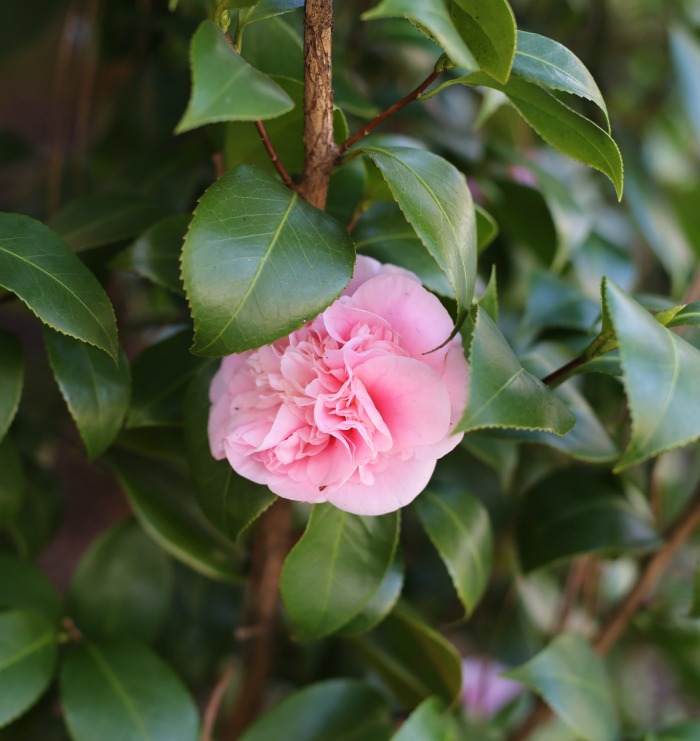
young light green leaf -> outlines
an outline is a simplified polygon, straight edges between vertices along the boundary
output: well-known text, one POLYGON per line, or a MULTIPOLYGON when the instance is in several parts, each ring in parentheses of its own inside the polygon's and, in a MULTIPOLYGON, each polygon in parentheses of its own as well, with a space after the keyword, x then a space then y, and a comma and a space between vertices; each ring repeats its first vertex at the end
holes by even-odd
POLYGON ((618 479, 592 470, 577 468, 555 473, 527 491, 520 503, 516 525, 516 533, 522 567, 525 572, 582 554, 616 554, 622 552, 640 552, 655 548, 661 542, 650 517, 646 517, 634 508, 622 490, 618 479))
POLYGON ((538 380, 524 369, 496 325, 485 311, 478 309, 470 351, 470 381, 467 407, 457 429, 465 431, 489 428, 506 428, 548 431, 558 435, 564 435, 574 426, 575 418, 558 397, 538 380))
POLYGON ((218 461, 212 457, 207 433, 209 410, 208 391, 215 368, 205 368, 194 377, 186 393, 184 404, 184 427, 190 471, 198 501, 205 515, 225 536, 234 541, 273 503, 276 497, 267 487, 253 482, 238 475, 226 460, 218 461))
POLYGON ((240 554, 206 519, 196 503, 194 494, 186 484, 184 471, 166 463, 141 455, 114 450, 109 453, 109 459, 126 494, 137 518, 144 529, 167 552, 193 569, 211 578, 232 582, 238 581, 241 577, 238 569, 240 554))
POLYGON ((16 294, 44 323, 60 332, 101 348, 116 360, 118 356, 117 330, 114 312, 107 296, 95 277, 58 237, 48 228, 32 218, 15 214, 0 214, 0 285, 16 294))
POLYGON ((516 27, 515 18, 507 0, 449 0, 450 12, 454 24, 481 69, 502 83, 506 83, 510 75, 516 46, 516 27))
POLYGON ((606 105, 602 95, 592 75, 581 61, 566 47, 552 39, 540 35, 519 30, 517 34, 517 46, 511 74, 525 81, 547 89, 561 91, 587 99, 595 103, 605 116, 608 132, 610 132, 610 124, 606 105))
POLYGON ((0 442, 4 438, 14 418, 19 406, 24 378, 24 357, 19 339, 15 334, 0 330, 0 369, 0 442))
POLYGON ((392 721, 388 706, 379 691, 369 685, 354 679, 333 679, 311 685, 287 697, 258 719, 242 736, 240 741, 270 741, 274 739, 294 739, 303 741, 385 741, 391 731, 392 721))
POLYGON ((185 241, 182 258, 182 273, 195 324, 194 353, 201 355, 220 356, 263 345, 288 334, 315 316, 339 296, 351 277, 355 260, 354 245, 346 230, 333 219, 304 201, 270 175, 250 166, 240 166, 228 172, 209 188, 201 199, 185 241))
POLYGON ((351 514, 327 504, 314 506, 306 531, 287 557, 281 576, 281 593, 286 610, 304 640, 319 638, 340 629, 362 611, 379 589, 392 563, 398 540, 400 516, 398 511, 386 515, 369 517, 351 514))
POLYGON ((56 381, 87 450, 90 460, 100 455, 113 443, 121 428, 129 406, 131 385, 129 366, 123 351, 120 351, 118 366, 100 351, 89 345, 44 327, 44 336, 50 362, 56 381))
POLYGON ((250 7, 244 10, 239 13, 239 24, 244 28, 251 24, 265 20, 286 13, 296 10, 304 6, 304 0, 260 0, 250 7))
POLYGON ((0 727, 6 725, 31 707, 47 688, 53 676, 57 652, 56 630, 44 617, 35 612, 20 610, 14 610, 0 614, 0 727))
POLYGON ((7 525, 13 520, 21 508, 25 489, 25 480, 24 471, 21 459, 14 445, 8 436, 0 442, 0 527, 7 525))
POLYGON ((0 610, 13 609, 30 610, 41 614, 53 623, 57 623, 63 613, 61 601, 55 588, 42 572, 30 562, 5 554, 0 554, 0 610))
POLYGON ((446 713, 444 705, 439 698, 433 697, 422 702, 412 713, 401 726, 399 730, 392 736, 391 741, 459 741, 459 730, 456 725, 454 718, 446 713))
POLYGON ((602 660, 582 636, 572 633, 561 633, 547 647, 528 662, 504 675, 523 683, 542 697, 557 715, 576 736, 587 741, 617 741, 619 729, 608 680, 602 660))
POLYGON ((700 301, 697 301, 683 306, 681 310, 674 314, 671 320, 663 324, 669 328, 683 326, 700 326, 700 301))
POLYGON ((74 741, 93 741, 97 738, 152 741, 197 741, 199 725, 195 703, 177 676, 159 657, 144 645, 128 642, 101 644, 86 641, 68 650, 61 672, 61 698, 67 724, 74 741))
POLYGON ((228 42, 224 34, 214 22, 207 20, 202 23, 193 37, 191 45, 192 91, 189 103, 184 115, 174 131, 179 134, 209 123, 225 121, 252 121, 277 117, 292 109, 293 103, 285 91, 266 75, 250 66, 228 42))
POLYGON ((68 597, 68 611, 82 633, 92 638, 131 638, 144 641, 152 640, 163 622, 172 591, 173 575, 171 562, 162 550, 143 531, 133 520, 126 520, 110 528, 95 541, 79 563, 73 577, 68 597))
POLYGON ((114 243, 133 237, 137 235, 167 214, 168 210, 161 202, 138 195, 118 194, 95 194, 79 198, 71 202, 50 219, 49 225, 74 251, 78 252, 114 243))
POLYGON ((651 315, 611 281, 606 281, 604 288, 607 312, 613 325, 619 346, 624 382, 632 424, 631 440, 616 467, 617 472, 662 452, 685 445, 700 437, 700 398, 697 393, 697 380, 700 375, 700 351, 677 335, 661 325, 651 315))
POLYGON ((445 0, 422 0, 418 4, 412 0, 383 0, 378 5, 360 17, 364 20, 370 20, 400 17, 408 19, 440 45, 454 63, 468 70, 476 70, 480 67, 474 55, 456 28, 450 16, 445 0))
POLYGON ((472 613, 482 596, 490 577, 493 541, 489 517, 483 506, 471 495, 463 491, 432 492, 429 488, 417 498, 414 505, 422 524, 448 570, 466 615, 472 613))
POLYGON ((365 146, 360 150, 368 155, 377 166, 386 180, 397 203, 423 243, 451 284, 458 304, 459 311, 455 326, 455 334, 464 320, 471 304, 476 277, 477 244, 476 221, 471 195, 463 174, 441 157, 423 150, 400 147, 365 146))
POLYGON ((184 238, 191 216, 187 214, 178 214, 159 221, 141 234, 135 242, 111 261, 110 268, 127 270, 150 280, 154 283, 178 294, 183 292, 180 276, 179 258, 184 238))

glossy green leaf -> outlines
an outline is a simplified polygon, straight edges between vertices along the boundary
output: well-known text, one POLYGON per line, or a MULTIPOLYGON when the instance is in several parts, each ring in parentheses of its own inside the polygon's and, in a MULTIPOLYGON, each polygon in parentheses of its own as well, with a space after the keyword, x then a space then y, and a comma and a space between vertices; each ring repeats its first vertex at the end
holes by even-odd
POLYGON ((246 9, 239 13, 239 22, 244 28, 251 24, 269 19, 276 16, 296 10, 304 6, 304 0, 259 0, 259 2, 254 3, 252 7, 246 9))
POLYGON ((450 13, 454 24, 481 69, 502 83, 507 82, 510 75, 516 44, 516 27, 515 18, 507 0, 450 0, 450 13))
POLYGON ((612 700, 612 694, 602 660, 582 636, 572 633, 562 633, 543 650, 527 663, 508 672, 505 676, 521 682, 540 695, 556 714, 576 736, 587 741, 618 741, 618 723, 612 700))
POLYGON ((672 319, 665 324, 667 328, 682 326, 700 326, 700 300, 686 305, 674 315, 672 319))
POLYGON ((47 688, 52 678, 57 654, 56 632, 53 626, 43 617, 35 612, 16 610, 0 614, 0 727, 4 726, 23 713, 34 704, 47 688))
POLYGON ((18 408, 21 396, 24 379, 24 358, 21 345, 16 335, 6 331, 0 330, 0 357, 2 361, 0 365, 0 441, 4 438, 14 418, 18 408))
POLYGON ((453 718, 445 713, 444 704, 437 698, 433 697, 422 702, 411 714, 392 737, 390 741, 459 741, 459 731, 453 718))
POLYGON ((0 553, 0 610, 11 609, 31 610, 40 613, 54 623, 58 622, 63 612, 61 601, 55 588, 38 568, 28 561, 22 560, 9 555, 0 553))
POLYGON ((611 281, 607 281, 604 288, 607 310, 618 341, 624 381, 632 425, 631 439, 615 470, 621 470, 667 450, 685 445, 700 437, 700 397, 696 392, 700 368, 700 351, 656 321, 651 315, 611 281))
POLYGON ((451 707, 456 702, 460 693, 462 681, 461 657, 451 643, 416 616, 409 607, 400 602, 396 609, 371 634, 351 639, 354 646, 388 686, 401 705, 410 709, 415 708, 426 699, 435 696, 451 707))
POLYGON ((183 293, 180 277, 179 258, 184 238, 191 216, 187 214, 178 214, 159 221, 141 234, 135 242, 110 263, 110 267, 129 271, 148 279, 152 282, 176 293, 183 293))
MULTIPOLYGON (((287 77, 295 81, 302 81, 304 76, 303 61, 303 41, 299 33, 281 18, 271 18, 262 24, 246 25, 244 43, 242 53, 247 62, 260 71, 268 75, 287 77)), ((272 119, 265 126, 269 133, 269 128, 276 119, 272 119)), ((281 79, 278 77, 275 81, 286 89, 281 79)), ((282 143, 273 139, 277 146, 282 143)))
POLYGON ((560 91, 588 99, 597 105, 604 115, 609 132, 610 126, 606 104, 595 80, 583 63, 566 47, 554 40, 540 35, 519 30, 517 34, 517 45, 512 70, 514 76, 543 88, 560 91))
POLYGON ((476 220, 477 238, 477 249, 479 255, 495 240, 499 233, 499 226, 491 214, 478 204, 474 204, 476 220))
POLYGON ((159 657, 145 646, 130 642, 118 642, 103 645, 87 641, 71 647, 66 656, 61 672, 61 698, 67 725, 74 741, 94 741, 99 738, 121 741, 197 741, 199 725, 195 703, 179 679, 159 657))
POLYGON ((346 636, 358 635, 367 632, 377 626, 394 608, 400 596, 404 582, 404 561, 401 551, 397 549, 392 564, 375 594, 358 615, 340 629, 339 634, 346 636))
POLYGON ((559 435, 565 434, 573 427, 575 419, 563 403, 536 378, 524 369, 496 325, 484 310, 478 310, 469 356, 471 370, 467 407, 457 429, 466 431, 488 428, 505 428, 543 430, 559 435))
POLYGON ((241 737, 241 741, 267 741, 286 738, 301 741, 381 741, 386 741, 391 730, 392 722, 390 711, 382 695, 372 687, 355 679, 333 679, 311 685, 287 697, 258 719, 241 737))
POLYGON ((337 298, 348 283, 354 268, 355 254, 353 243, 346 230, 332 218, 308 204, 270 175, 250 166, 240 166, 230 171, 209 188, 200 201, 185 242, 182 259, 184 283, 195 322, 194 352, 200 355, 224 355, 263 345, 288 334, 315 316, 337 298))
POLYGON ((377 166, 386 180, 397 203, 423 243, 451 284, 458 303, 459 314, 456 323, 456 330, 461 325, 471 304, 475 285, 477 249, 476 220, 470 192, 463 174, 441 157, 423 150, 399 147, 364 146, 361 151, 367 154, 377 166))
POLYGON ((516 532, 519 552, 523 570, 528 571, 583 554, 607 555, 628 552, 639 552, 655 548, 661 542, 649 512, 641 512, 629 501, 616 478, 588 469, 576 468, 555 473, 536 484, 525 493, 518 510, 516 532))
POLYGON ((111 451, 109 459, 126 494, 137 518, 144 529, 167 552, 193 569, 207 576, 225 581, 237 581, 240 577, 239 565, 240 555, 209 522, 198 507, 193 493, 187 485, 183 471, 165 463, 140 455, 118 451, 111 451))
POLYGON ((105 194, 91 195, 79 198, 71 202, 50 219, 49 226, 76 252, 111 244, 136 236, 167 214, 167 210, 161 202, 138 195, 126 194, 105 194))
POLYGON ((92 638, 130 638, 146 641, 153 639, 162 623, 170 600, 173 579, 172 566, 167 556, 143 531, 133 520, 128 520, 111 527, 94 542, 79 563, 73 577, 68 597, 68 611, 82 633, 92 638))
POLYGON ((379 589, 392 563, 398 540, 400 521, 399 511, 381 516, 359 516, 338 509, 329 504, 314 505, 306 531, 287 557, 281 576, 281 592, 286 611, 303 639, 319 638, 341 628, 361 612, 379 589))
POLYGON ((493 541, 489 517, 485 509, 473 496, 463 491, 449 491, 438 493, 427 489, 415 501, 414 506, 426 531, 446 566, 467 616, 473 612, 484 592, 490 578, 493 541))
POLYGON ((21 508, 25 489, 25 477, 21 459, 11 439, 7 437, 0 441, 0 527, 7 525, 13 520, 21 508))
POLYGON ((183 418, 183 397, 192 378, 209 362, 193 355, 189 350, 191 343, 191 330, 184 330, 146 348, 132 363, 133 388, 132 401, 126 425, 130 428, 180 424, 183 418))
POLYGON ((417 26, 440 45, 455 64, 469 70, 475 70, 479 68, 479 64, 452 21, 445 0, 421 0, 420 4, 412 0, 383 0, 378 5, 360 17, 364 20, 372 20, 384 18, 406 18, 417 26))
POLYGON ((203 512, 218 529, 231 540, 236 540, 274 501, 276 497, 267 487, 253 482, 238 475, 226 460, 219 461, 212 458, 207 431, 210 404, 208 393, 214 369, 207 368, 195 376, 187 391, 184 404, 184 421, 187 452, 194 489, 203 512))
POLYGON ((203 21, 191 41, 192 92, 188 106, 175 131, 181 133, 209 123, 225 121, 252 121, 277 117, 292 109, 293 103, 287 94, 268 76, 252 67, 233 49, 218 26, 213 21, 203 21))
POLYGON ((118 352, 116 323, 113 309, 107 296, 95 277, 57 236, 43 224, 29 217, 13 214, 0 214, 0 285, 16 294, 46 324, 62 333, 72 336, 102 349, 116 360, 118 352))
POLYGON ((103 454, 119 433, 128 409, 131 387, 129 366, 123 351, 120 352, 118 366, 102 352, 87 344, 45 328, 44 336, 50 362, 57 383, 91 459, 103 454))

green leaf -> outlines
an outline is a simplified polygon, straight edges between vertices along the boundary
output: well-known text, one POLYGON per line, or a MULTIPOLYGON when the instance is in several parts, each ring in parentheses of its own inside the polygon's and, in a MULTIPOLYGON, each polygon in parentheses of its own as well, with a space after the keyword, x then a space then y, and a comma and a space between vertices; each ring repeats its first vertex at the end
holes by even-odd
POLYGON ((700 300, 686 305, 674 315, 672 319, 664 325, 669 328, 681 326, 700 326, 700 300))
POLYGON ((686 721, 674 725, 653 733, 651 737, 654 741, 700 741, 700 722, 686 721))
POLYGON ((184 473, 174 467, 144 456, 120 451, 110 451, 109 459, 126 494, 137 518, 144 529, 164 550, 193 569, 211 578, 234 582, 241 578, 238 566, 240 555, 206 519, 197 505, 193 493, 186 484, 184 473))
POLYGON ((700 137, 700 84, 698 80, 697 71, 700 66, 700 44, 694 36, 683 26, 677 24, 669 29, 670 51, 675 70, 680 96, 688 118, 695 130, 697 136, 700 137))
POLYGON ((401 552, 398 548, 390 568, 375 594, 359 614, 343 626, 339 632, 341 635, 348 636, 359 635, 375 628, 394 608, 400 596, 404 582, 404 561, 401 552))
POLYGON ((0 610, 11 609, 31 610, 41 614, 53 623, 57 623, 63 613, 61 601, 54 587, 39 569, 28 561, 20 560, 12 556, 0 553, 0 610))
POLYGON ((163 622, 171 596, 173 575, 171 563, 163 551, 149 538, 133 520, 126 520, 110 528, 94 542, 79 563, 73 577, 68 597, 68 611, 80 631, 91 638, 131 638, 144 641, 152 640, 163 622))
POLYGON ((535 270, 531 277, 527 306, 523 320, 524 327, 540 332, 542 329, 551 327, 590 332, 601 315, 599 305, 586 295, 574 284, 543 270, 535 270))
POLYGON ((23 713, 34 704, 47 688, 53 676, 57 653, 56 632, 53 626, 43 617, 35 612, 16 610, 0 614, 0 727, 4 726, 23 713))
POLYGON ((286 610, 304 640, 318 638, 336 631, 360 613, 379 589, 392 563, 398 540, 401 516, 398 511, 382 516, 359 516, 338 509, 329 504, 314 506, 305 533, 286 558, 281 577, 281 592, 286 610))
POLYGON ((13 214, 0 214, 0 285, 16 294, 44 323, 61 332, 101 348, 116 360, 118 353, 116 320, 109 299, 95 277, 58 237, 44 225, 29 217, 13 214))
POLYGON ((0 365, 0 442, 4 438, 13 420, 18 409, 22 391, 24 376, 24 358, 20 342, 16 334, 0 330, 0 357, 2 361, 0 365))
POLYGON ((445 713, 444 704, 438 698, 432 697, 422 702, 413 712, 396 733, 392 736, 391 741, 459 741, 459 731, 453 718, 445 713))
POLYGON ((618 341, 624 382, 632 424, 631 439, 615 470, 623 470, 661 452, 686 445, 700 437, 700 398, 697 393, 697 380, 700 375, 700 351, 656 321, 651 315, 611 281, 606 281, 604 288, 606 307, 618 341))
POLYGON ((576 419, 559 399, 536 378, 524 369, 496 325, 484 310, 478 310, 469 356, 470 366, 470 377, 467 407, 457 429, 467 431, 489 428, 505 428, 543 430, 564 436, 573 426, 576 419))
POLYGON ((552 39, 540 35, 519 30, 517 34, 517 46, 511 74, 525 81, 546 89, 560 91, 588 99, 597 105, 604 115, 609 133, 610 124, 606 105, 602 95, 592 75, 581 61, 566 47, 552 39))
POLYGON ((196 706, 179 679, 166 664, 147 647, 136 643, 122 642, 103 645, 86 641, 71 647, 66 656, 61 672, 61 698, 67 724, 74 741, 94 741, 97 737, 116 741, 136 739, 146 741, 198 741, 198 720, 196 706))
MULTIPOLYGON (((302 81, 304 76, 303 41, 298 32, 282 19, 272 18, 263 24, 247 25, 245 31, 245 42, 242 53, 247 62, 260 71, 269 75, 290 78, 295 81, 302 81)), ((279 78, 274 80, 286 90, 283 81, 279 78)), ((265 126, 269 133, 270 127, 276 119, 273 119, 265 126)), ((272 139, 276 146, 282 143, 272 139)), ((287 161, 283 159, 286 166, 287 161)))
POLYGON ((304 201, 270 175, 249 166, 240 166, 227 173, 208 189, 200 201, 186 239, 182 257, 182 272, 195 323, 195 353, 202 355, 224 355, 263 345, 288 334, 318 314, 338 297, 349 281, 355 262, 354 246, 346 230, 333 219, 304 201))
POLYGON ((207 430, 210 404, 208 394, 214 368, 206 368, 193 379, 187 391, 184 404, 184 418, 185 436, 190 470, 197 499, 204 513, 214 526, 230 539, 235 541, 277 498, 267 487, 253 482, 238 475, 226 460, 215 460, 211 454, 207 430))
POLYGON ((251 24, 266 20, 273 17, 296 10, 304 6, 304 0, 261 0, 251 7, 239 13, 239 23, 244 28, 251 24))
POLYGON ((7 437, 0 441, 0 528, 12 522, 22 506, 25 484, 25 477, 21 459, 11 439, 7 437))
POLYGON ((361 16, 362 20, 370 20, 399 17, 406 18, 416 25, 422 31, 440 45, 454 63, 468 70, 475 70, 479 68, 479 64, 452 21, 445 0, 422 0, 418 4, 413 0, 383 0, 376 7, 361 16))
POLYGON ((455 334, 464 320, 471 304, 475 285, 477 250, 476 221, 472 200, 464 175, 444 159, 427 151, 402 147, 364 146, 361 151, 369 156, 377 166, 386 180, 397 203, 423 243, 451 284, 458 304, 459 311, 455 327, 455 334))
POLYGON ((416 616, 408 606, 400 603, 372 634, 351 639, 353 645, 364 657, 390 689, 401 705, 412 710, 425 699, 436 696, 449 706, 453 706, 458 700, 462 682, 461 657, 451 643, 416 616))
POLYGON ((146 278, 154 283, 178 294, 183 293, 180 277, 179 258, 184 238, 191 216, 187 214, 178 214, 159 221, 144 232, 133 244, 111 261, 110 268, 126 270, 146 278))
POLYGON ((48 328, 44 328, 44 337, 51 366, 58 385, 91 459, 101 455, 113 442, 120 430, 128 409, 131 387, 129 366, 123 351, 120 352, 118 365, 95 348, 82 342, 60 334, 48 328))
POLYGON ((258 719, 241 737, 241 741, 269 741, 273 739, 296 739, 303 741, 385 741, 391 731, 392 721, 389 709, 382 695, 372 687, 355 679, 333 679, 311 685, 287 697, 258 719))
POLYGON ((49 226, 76 252, 82 251, 118 242, 136 236, 155 222, 165 216, 168 210, 162 203, 139 195, 106 193, 86 196, 72 201, 49 220, 49 226))
POLYGON ((477 240, 477 251, 480 255, 495 239, 499 233, 499 227, 493 216, 478 204, 474 204, 476 220, 477 240))
POLYGON ((274 118, 292 109, 293 103, 287 94, 269 77, 249 65, 228 42, 225 36, 215 23, 207 20, 201 24, 192 39, 190 54, 192 73, 192 91, 189 103, 184 115, 175 130, 176 135, 206 124, 224 121, 251 121, 274 118))
POLYGON ((554 639, 547 647, 528 662, 503 675, 521 682, 541 696, 557 715, 576 736, 587 741, 618 741, 618 723, 612 701, 613 697, 602 661, 583 637, 573 633, 563 633, 554 639))
POLYGON ((516 533, 522 568, 527 572, 558 561, 584 554, 613 555, 630 551, 639 552, 655 548, 661 542, 648 513, 639 513, 624 494, 618 479, 594 470, 576 468, 558 472, 538 483, 526 492, 519 506, 516 525, 516 533))
POLYGON ((188 385, 192 379, 209 361, 194 356, 189 350, 191 343, 191 331, 184 330, 150 346, 137 356, 132 365, 133 389, 132 401, 126 425, 131 428, 180 424, 183 418, 183 397, 188 385))
POLYGON ((507 0, 450 0, 450 12, 453 22, 481 69, 502 83, 507 82, 511 72, 516 44, 516 29, 515 18, 507 0))
POLYGON ((467 616, 473 612, 484 592, 490 578, 493 541, 490 520, 484 507, 471 495, 463 491, 434 492, 428 489, 417 498, 414 505, 423 526, 446 566, 467 616))
POLYGON ((478 305, 486 312, 497 325, 499 317, 499 309, 497 287, 497 282, 496 265, 494 264, 491 271, 489 281, 483 293, 478 300, 478 305))

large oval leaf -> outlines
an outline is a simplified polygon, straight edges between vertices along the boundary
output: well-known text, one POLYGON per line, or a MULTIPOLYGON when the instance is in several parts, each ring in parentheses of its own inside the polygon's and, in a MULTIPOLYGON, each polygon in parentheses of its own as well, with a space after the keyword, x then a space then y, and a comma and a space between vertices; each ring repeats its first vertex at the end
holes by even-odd
POLYGON ((249 65, 228 42, 220 28, 212 21, 206 20, 199 27, 192 39, 190 53, 192 73, 192 92, 188 106, 175 131, 181 133, 209 123, 224 121, 250 121, 273 118, 291 110, 293 103, 285 91, 267 76, 249 65))
POLYGON ((263 345, 288 334, 318 314, 338 297, 349 281, 355 262, 354 246, 346 230, 333 219, 302 200, 272 176, 252 167, 240 166, 230 171, 209 188, 200 201, 186 239, 182 257, 182 273, 195 324, 194 353, 211 356, 224 355, 263 345))
POLYGON ((286 698, 257 720, 241 737, 241 741, 270 741, 274 739, 293 739, 302 741, 386 741, 391 730, 392 721, 389 709, 382 695, 375 689, 357 680, 337 679, 314 684, 286 698))
POLYGON ((547 647, 528 662, 504 675, 521 682, 539 694, 577 737, 589 741, 618 741, 618 723, 612 700, 612 694, 602 660, 582 636, 571 633, 563 633, 553 640, 547 647))
POLYGON ((490 522, 486 510, 473 496, 463 491, 447 491, 440 493, 428 489, 417 498, 414 505, 421 521, 433 544, 438 551, 449 572, 466 614, 473 612, 487 586, 490 575, 493 544, 490 522))
POLYGON ((43 616, 33 612, 17 610, 0 614, 0 727, 5 725, 24 712, 42 695, 52 679, 57 653, 56 630, 43 616))
POLYGON ((463 174, 443 158, 426 151, 404 147, 388 147, 370 146, 361 148, 375 163, 386 180, 397 203, 423 243, 451 284, 458 304, 459 313, 456 323, 456 330, 461 325, 470 307, 475 285, 477 250, 476 219, 470 192, 463 174))
POLYGON ((32 218, 15 214, 0 214, 0 285, 16 294, 44 323, 61 332, 103 349, 116 360, 118 353, 116 320, 109 299, 95 277, 58 237, 48 228, 32 218))
POLYGON ((198 741, 198 719, 195 704, 179 679, 166 664, 145 646, 126 642, 101 645, 85 641, 69 650, 61 671, 61 697, 67 724, 74 741, 94 741, 99 738, 121 741, 198 741))
POLYGON ((281 577, 281 592, 286 609, 303 639, 318 638, 333 632, 349 622, 369 603, 379 588, 391 565, 398 540, 400 519, 398 511, 386 515, 373 517, 354 515, 327 504, 314 506, 306 531, 286 559, 281 577))
POLYGON ((38 568, 31 563, 5 554, 0 554, 0 611, 8 608, 15 609, 32 610, 43 615, 54 623, 58 622, 63 612, 61 601, 55 588, 38 568))
POLYGON ((24 358, 18 337, 11 333, 0 330, 0 357, 2 361, 0 365, 0 441, 4 438, 13 420, 18 408, 21 395, 24 377, 24 358))
POLYGON ((123 351, 120 351, 118 366, 103 353, 90 345, 45 328, 44 336, 53 373, 91 459, 101 455, 112 443, 120 430, 128 409, 131 387, 129 366, 123 351))

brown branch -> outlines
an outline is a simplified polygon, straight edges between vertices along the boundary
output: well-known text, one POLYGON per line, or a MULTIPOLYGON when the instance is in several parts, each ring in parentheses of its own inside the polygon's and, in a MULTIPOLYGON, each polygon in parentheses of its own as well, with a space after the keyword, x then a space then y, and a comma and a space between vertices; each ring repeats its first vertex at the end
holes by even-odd
POLYGON ((566 626, 580 594, 587 580, 591 565, 591 559, 587 556, 581 556, 572 564, 567 578, 560 610, 555 629, 555 634, 563 630, 566 626))
POLYGON ((260 712, 263 706, 265 689, 274 659, 274 643, 279 594, 279 583, 282 567, 290 546, 292 518, 291 501, 279 498, 260 518, 254 538, 250 575, 247 587, 243 628, 248 638, 242 645, 241 688, 229 723, 222 734, 223 741, 235 741, 260 712))
POLYGON ((341 155, 373 130, 384 121, 413 101, 421 94, 441 75, 444 70, 434 71, 411 92, 378 115, 338 147, 338 154, 341 155))
POLYGON ((297 187, 281 161, 271 141, 262 121, 258 120, 254 123, 272 163, 278 172, 285 185, 296 192, 297 187))
POLYGON ((569 374, 590 360, 591 359, 582 355, 575 358, 542 379, 542 383, 549 387, 556 387, 567 378, 569 374))
POLYGON ((304 130, 305 162, 299 192, 308 202, 323 210, 326 204, 330 175, 336 159, 338 150, 334 142, 333 129, 332 48, 333 6, 332 0, 306 0, 304 24, 304 130))
POLYGON ((202 730, 200 737, 200 741, 213 741, 213 733, 220 707, 226 690, 234 673, 235 668, 233 662, 230 662, 221 676, 213 688, 210 698, 204 710, 202 730))

